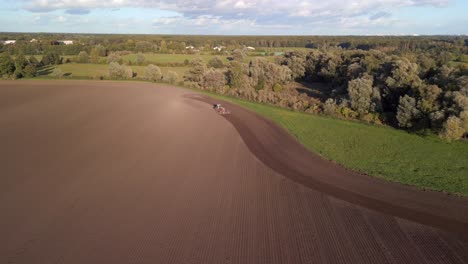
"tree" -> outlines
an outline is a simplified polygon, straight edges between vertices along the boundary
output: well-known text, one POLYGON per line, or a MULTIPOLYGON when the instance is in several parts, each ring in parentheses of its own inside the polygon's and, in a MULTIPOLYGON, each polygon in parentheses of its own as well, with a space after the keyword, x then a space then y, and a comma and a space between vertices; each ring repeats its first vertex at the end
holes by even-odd
POLYGON ((146 67, 145 71, 144 76, 146 80, 153 81, 153 82, 160 81, 162 76, 162 75, 161 71, 159 67, 152 64, 150 64, 146 67))
POLYGON ((164 79, 164 80, 172 84, 176 84, 179 79, 179 75, 175 72, 173 71, 169 71, 165 74, 164 79))
POLYGON ((31 64, 27 65, 24 69, 24 77, 28 78, 32 78, 36 76, 37 74, 37 70, 35 66, 31 64))
POLYGON ((220 69, 218 68, 223 68, 224 66, 224 64, 222 60, 219 56, 217 56, 213 58, 208 61, 208 66, 213 68, 220 69))
POLYGON ((353 79, 357 78, 362 75, 365 71, 363 67, 362 67, 360 63, 356 62, 355 62, 351 64, 347 67, 347 75, 346 77, 352 80, 353 79))
POLYGON ((112 62, 119 63, 119 65, 122 61, 121 55, 120 57, 117 53, 110 53, 108 57, 107 58, 107 63, 109 64, 114 63, 112 62))
POLYGON ((100 62, 100 53, 99 49, 95 47, 95 48, 92 49, 90 53, 90 62, 94 64, 96 64, 100 62))
POLYGON ((332 116, 336 116, 337 110, 337 106, 334 99, 330 98, 328 98, 325 102, 323 106, 323 110, 324 114, 332 116))
POLYGON ((44 65, 57 65, 62 63, 62 59, 58 53, 59 52, 53 51, 49 51, 45 53, 45 54, 42 58, 41 63, 44 65))
POLYGON ((418 89, 418 94, 419 92, 420 99, 418 102, 418 107, 423 113, 428 114, 437 110, 438 110, 439 104, 438 106, 437 100, 442 92, 442 90, 436 85, 421 85, 418 89))
POLYGON ((398 125, 403 128, 410 128, 414 126, 414 122, 419 118, 420 118, 421 112, 417 109, 416 104, 416 99, 407 95, 406 95, 402 97, 401 96, 400 101, 398 106, 397 115, 398 125))
POLYGON ((152 50, 153 45, 150 42, 146 41, 137 41, 135 45, 135 51, 138 52, 151 52, 152 50))
POLYGON ((133 72, 131 68, 120 64, 116 62, 113 62, 109 64, 109 75, 111 78, 120 79, 131 79, 133 76, 133 72))
POLYGON ((466 131, 463 127, 462 120, 459 118, 455 116, 450 116, 444 124, 443 130, 440 134, 441 137, 449 141, 454 140, 460 139, 466 131))
POLYGON ((19 79, 24 77, 25 73, 24 74, 24 69, 29 63, 23 53, 19 53, 21 54, 18 54, 15 60, 15 69, 14 74, 15 78, 19 79))
POLYGON ((306 55, 304 52, 296 51, 292 51, 294 52, 289 52, 284 55, 284 59, 282 63, 284 65, 288 66, 288 67, 292 72, 292 78, 295 79, 301 79, 305 77, 306 67, 305 69, 306 61, 306 55))
POLYGON ((427 73, 430 70, 435 68, 436 67, 436 63, 435 60, 423 53, 422 53, 418 55, 417 60, 417 64, 420 66, 421 72, 423 75, 427 73))
POLYGON ((239 49, 237 49, 232 52, 232 56, 233 60, 241 62, 243 62, 246 56, 245 52, 239 49))
POLYGON ((351 105, 352 109, 356 111, 361 116, 367 113, 371 110, 372 99, 373 89, 373 77, 365 73, 362 77, 349 81, 348 86, 348 93, 351 100, 351 105))
POLYGON ((447 51, 442 51, 437 58, 438 60, 439 65, 445 65, 453 59, 453 57, 451 53, 447 51))
POLYGON ((189 71, 186 77, 186 81, 192 82, 198 84, 198 85, 202 85, 203 79, 204 74, 206 70, 206 66, 202 60, 198 58, 195 59, 190 62, 191 66, 192 66, 189 71))
POLYGON ((35 56, 30 56, 29 59, 29 64, 36 67, 41 65, 40 64, 40 63, 35 56))
POLYGON ((412 91, 416 91, 422 83, 421 79, 419 77, 419 71, 418 67, 415 63, 411 63, 407 58, 394 57, 391 61, 382 64, 377 75, 376 81, 376 85, 380 90, 382 94, 382 99, 383 107, 386 112, 397 112, 400 98, 412 91))
POLYGON ((167 45, 166 41, 162 40, 160 43, 160 52, 165 53, 169 50, 167 50, 167 45))
POLYGON ((23 70, 29 63, 27 59, 24 55, 25 54, 21 53, 17 55, 15 61, 15 65, 16 69, 19 69, 23 70))
POLYGON ((86 51, 82 51, 78 54, 77 58, 77 62, 80 63, 88 63, 89 61, 89 56, 87 52, 86 51))
POLYGON ((0 77, 5 75, 8 76, 12 75, 15 71, 16 69, 14 60, 9 55, 4 53, 0 55, 0 77))
POLYGON ((465 131, 465 133, 468 133, 468 109, 467 109, 460 113, 460 115, 461 125, 465 131))
POLYGON ((249 82, 246 80, 247 76, 245 73, 245 68, 243 64, 243 63, 236 61, 232 61, 229 66, 229 71, 228 69, 227 75, 228 85, 233 88, 242 88, 249 82))
POLYGON ((142 53, 138 53, 136 57, 136 62, 138 65, 142 65, 145 61, 145 57, 142 53))
POLYGON ((208 88, 210 90, 219 90, 223 88, 225 86, 226 82, 225 74, 220 70, 214 69, 209 69, 204 73, 203 80, 203 86, 204 88, 208 88))

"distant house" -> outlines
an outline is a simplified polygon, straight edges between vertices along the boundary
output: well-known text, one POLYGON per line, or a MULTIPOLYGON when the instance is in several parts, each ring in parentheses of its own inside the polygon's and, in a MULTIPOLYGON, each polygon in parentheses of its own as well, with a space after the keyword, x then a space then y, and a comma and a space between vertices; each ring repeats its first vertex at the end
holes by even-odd
POLYGON ((223 46, 217 46, 212 49, 215 50, 216 50, 220 52, 221 50, 222 52, 222 49, 226 48, 223 46))
POLYGON ((39 41, 37 39, 33 39, 29 41, 31 42, 29 43, 35 43, 39 41))
POLYGON ((72 45, 75 43, 71 40, 59 40, 58 42, 61 44, 68 45, 72 45))
POLYGON ((16 42, 16 40, 7 40, 2 42, 4 43, 2 44, 7 45, 14 45, 16 42))
POLYGON ((192 49, 192 50, 196 47, 192 46, 186 46, 185 49, 192 49))
POLYGON ((245 48, 248 50, 255 50, 255 48, 253 47, 249 46, 245 48))

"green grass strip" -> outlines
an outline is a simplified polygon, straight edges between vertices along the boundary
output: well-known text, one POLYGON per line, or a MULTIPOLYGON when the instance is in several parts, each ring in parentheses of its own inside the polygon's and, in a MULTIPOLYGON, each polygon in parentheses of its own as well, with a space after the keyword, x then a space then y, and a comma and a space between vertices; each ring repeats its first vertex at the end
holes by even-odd
POLYGON ((415 186, 425 189, 429 189, 457 194, 468 195, 468 144, 464 142, 445 142, 434 136, 428 136, 424 137, 388 127, 370 125, 358 122, 335 119, 322 116, 291 111, 276 107, 208 93, 211 96, 235 103, 253 111, 275 122, 290 132, 307 148, 327 159, 332 160, 348 168, 387 180, 415 186))

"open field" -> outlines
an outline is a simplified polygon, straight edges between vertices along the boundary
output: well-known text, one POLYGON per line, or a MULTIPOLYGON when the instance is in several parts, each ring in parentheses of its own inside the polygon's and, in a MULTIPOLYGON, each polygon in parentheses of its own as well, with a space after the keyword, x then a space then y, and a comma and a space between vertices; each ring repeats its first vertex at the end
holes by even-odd
MULTIPOLYGON (((213 58, 217 55, 206 55, 192 54, 194 55, 188 54, 164 54, 148 53, 144 53, 146 63, 164 64, 173 63, 183 63, 187 60, 190 61, 194 59, 198 58, 206 63, 213 58)), ((121 57, 125 62, 130 61, 133 63, 136 63, 137 54, 130 54, 121 57)), ((225 56, 218 56, 223 59, 227 63, 228 61, 225 56)))
POLYGON ((284 130, 247 110, 227 103, 232 115, 220 116, 210 109, 214 99, 178 88, 146 83, 95 81, 2 81, 0 85, 0 179, 0 263, 330 263, 468 263, 468 203, 467 198, 422 191, 348 171, 309 152, 284 130))
MULTIPOLYGON (((85 78, 93 78, 97 76, 103 76, 107 77, 109 74, 109 64, 85 64, 69 63, 67 64, 62 64, 55 66, 60 69, 61 69, 63 73, 72 77, 85 78)), ((181 79, 189 69, 189 67, 160 67, 160 68, 164 76, 168 71, 173 71, 178 73, 181 79)), ((137 73, 137 77, 143 76, 146 66, 130 66, 133 71, 137 73)), ((52 73, 53 67, 46 68, 47 73, 42 76, 48 76, 52 73)))
POLYGON ((268 118, 281 125, 297 138, 300 142, 310 150, 328 159, 343 165, 348 168, 359 171, 388 180, 435 190, 468 195, 468 144, 464 142, 455 142, 449 143, 434 136, 423 137, 387 127, 368 125, 356 122, 339 120, 315 115, 296 112, 261 104, 210 94, 212 96, 231 101, 250 109, 268 118))

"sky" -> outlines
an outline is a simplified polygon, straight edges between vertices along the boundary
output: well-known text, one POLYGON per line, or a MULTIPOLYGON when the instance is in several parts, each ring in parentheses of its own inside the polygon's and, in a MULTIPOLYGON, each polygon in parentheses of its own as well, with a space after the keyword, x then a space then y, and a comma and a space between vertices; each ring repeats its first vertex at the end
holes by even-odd
POLYGON ((0 0, 0 32, 50 32, 73 33, 112 33, 135 34, 193 34, 216 35, 439 35, 461 35, 468 34, 468 0, 259 0, 255 1, 247 0, 102 0, 0 0))

